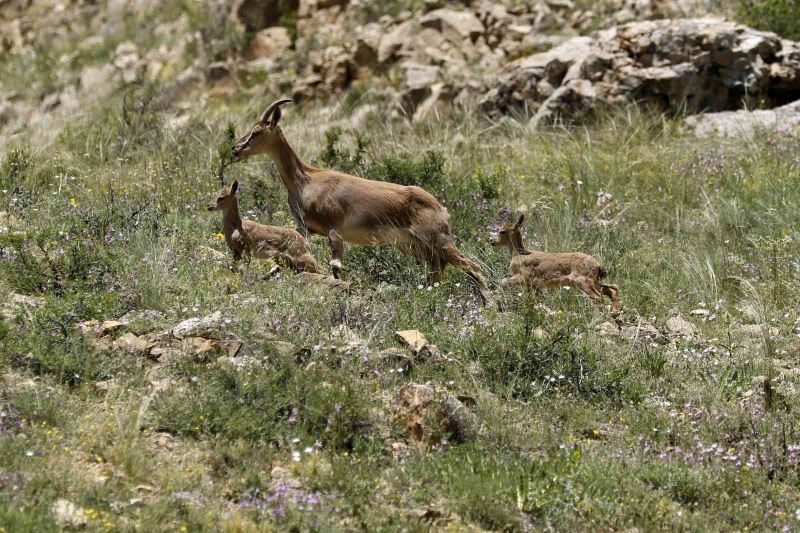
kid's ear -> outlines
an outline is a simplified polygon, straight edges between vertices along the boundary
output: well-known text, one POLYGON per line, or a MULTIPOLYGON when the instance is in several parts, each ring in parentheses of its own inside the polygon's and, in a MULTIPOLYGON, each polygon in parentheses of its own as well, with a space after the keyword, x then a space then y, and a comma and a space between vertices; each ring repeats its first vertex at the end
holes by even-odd
POLYGON ((524 214, 521 214, 518 219, 514 226, 515 229, 519 229, 521 226, 524 220, 524 214))
POLYGON ((239 184, 238 185, 238 180, 236 180, 232 183, 231 188, 231 194, 236 194, 238 190, 239 184))

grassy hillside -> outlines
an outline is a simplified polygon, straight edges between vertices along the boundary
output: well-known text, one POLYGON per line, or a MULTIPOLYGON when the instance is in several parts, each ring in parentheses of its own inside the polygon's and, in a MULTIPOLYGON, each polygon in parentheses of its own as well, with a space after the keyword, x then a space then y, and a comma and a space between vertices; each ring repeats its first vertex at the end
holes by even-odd
MULTIPOLYGON (((622 331, 573 289, 533 294, 498 289, 499 308, 482 308, 461 272, 449 269, 440 287, 423 288, 425 269, 392 249, 347 247, 345 263, 351 294, 298 280, 290 271, 265 281, 266 266, 255 262, 237 273, 203 247, 225 252, 220 216, 203 208, 220 187, 214 173, 229 122, 242 133, 266 101, 211 101, 174 120, 140 91, 124 101, 120 96, 72 121, 44 146, 31 138, 5 150, 0 168, 4 233, 0 233, 0 290, 44 298, 40 307, 14 308, 0 323, 0 531, 48 531, 70 524, 90 530, 203 531, 307 530, 443 530, 792 529, 798 525, 798 295, 798 224, 800 216, 800 149, 795 139, 763 136, 747 141, 700 140, 682 135, 677 124, 643 110, 627 109, 583 129, 531 132, 513 121, 491 126, 469 114, 412 125, 392 118, 387 105, 369 96, 330 108, 285 109, 286 135, 304 158, 381 179, 422 185, 447 205, 460 246, 495 284, 507 274, 508 253, 488 246, 489 231, 525 210, 528 246, 549 251, 583 251, 599 257, 620 289, 624 313, 622 331), (158 360, 109 345, 76 323, 125 317, 127 325, 110 336, 142 335, 221 311, 221 329, 208 337, 245 343, 233 359, 219 351, 166 350, 158 360), (406 382, 434 383, 438 391, 472 397, 478 430, 459 444, 433 421, 425 421, 433 435, 419 444, 395 420, 395 394, 406 382), (393 368, 376 357, 401 329, 419 329, 445 355, 393 368)), ((227 168, 226 178, 240 180, 243 212, 262 222, 289 226, 284 190, 265 157, 227 168)), ((330 256, 325 239, 312 238, 313 253, 325 265, 330 256)))

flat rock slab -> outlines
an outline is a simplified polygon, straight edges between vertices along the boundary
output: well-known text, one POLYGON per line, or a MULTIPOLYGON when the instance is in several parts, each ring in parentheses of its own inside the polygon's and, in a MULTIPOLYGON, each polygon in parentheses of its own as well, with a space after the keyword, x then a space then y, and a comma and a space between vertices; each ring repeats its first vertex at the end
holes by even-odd
POLYGON ((686 118, 686 128, 699 137, 751 137, 758 133, 767 133, 771 132, 800 134, 800 100, 789 104, 772 109, 762 110, 743 110, 708 113, 686 118))

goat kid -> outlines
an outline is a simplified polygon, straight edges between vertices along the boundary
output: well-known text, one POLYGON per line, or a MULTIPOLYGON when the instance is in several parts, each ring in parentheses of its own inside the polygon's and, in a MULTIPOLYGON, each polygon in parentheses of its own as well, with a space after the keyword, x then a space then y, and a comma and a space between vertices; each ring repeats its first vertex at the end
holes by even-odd
POLYGON ((520 229, 524 220, 524 215, 521 215, 515 224, 504 224, 497 236, 492 239, 492 246, 504 246, 509 249, 511 257, 510 265, 512 276, 500 281, 503 286, 520 284, 537 289, 564 286, 575 286, 589 296, 602 311, 605 295, 612 299, 612 316, 618 316, 620 312, 618 297, 618 287, 600 282, 608 274, 596 259, 589 255, 581 253, 549 253, 538 251, 528 251, 524 248, 520 229))
POLYGON ((295 270, 316 273, 320 272, 317 262, 307 250, 306 238, 294 230, 287 228, 265 225, 242 219, 239 213, 237 196, 238 181, 234 181, 230 188, 226 187, 221 188, 215 201, 208 204, 207 209, 211 211, 223 211, 223 232, 227 244, 233 255, 234 261, 238 261, 244 255, 272 259, 295 270))
POLYGON ((333 170, 320 168, 303 162, 288 143, 278 123, 281 117, 281 105, 288 103, 291 99, 281 99, 269 105, 258 120, 233 148, 234 157, 238 160, 266 153, 274 162, 288 194, 290 211, 300 232, 305 236, 308 232, 327 237, 332 251, 331 269, 334 277, 341 280, 342 264, 345 242, 368 246, 391 245, 430 265, 428 283, 432 284, 440 280, 447 265, 453 265, 463 268, 479 291, 485 303, 489 301, 489 293, 478 265, 464 256, 455 246, 447 210, 429 193, 418 187, 364 179, 333 170))

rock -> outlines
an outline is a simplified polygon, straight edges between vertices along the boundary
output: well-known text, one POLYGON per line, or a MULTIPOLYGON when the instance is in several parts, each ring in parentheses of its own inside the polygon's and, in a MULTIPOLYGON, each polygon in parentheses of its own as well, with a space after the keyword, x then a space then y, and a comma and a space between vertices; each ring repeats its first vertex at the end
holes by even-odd
POLYGON ((31 310, 41 308, 46 304, 46 300, 41 297, 32 296, 11 292, 7 296, 0 310, 0 314, 7 320, 12 320, 20 313, 24 313, 30 317, 31 310))
POLYGON ((108 96, 116 89, 113 82, 115 73, 114 65, 109 64, 98 66, 92 66, 84 68, 80 76, 80 91, 85 96, 89 96, 94 99, 99 100, 108 96))
POLYGON ((583 118, 582 111, 593 107, 593 103, 597 96, 595 88, 589 81, 577 79, 571 81, 555 90, 542 104, 530 122, 531 126, 536 127, 546 124, 553 124, 558 118, 567 117, 572 120, 583 118))
POLYGON ((202 318, 191 318, 181 322, 172 328, 171 334, 180 340, 188 337, 197 337, 210 336, 219 332, 223 322, 221 311, 217 311, 202 318))
POLYGON ((276 56, 279 58, 290 50, 292 46, 292 40, 288 28, 280 26, 272 26, 259 31, 255 34, 250 44, 249 51, 249 59, 256 59, 271 58, 276 56))
POLYGON ((227 254, 223 252, 207 246, 201 245, 195 249, 194 257, 199 260, 209 260, 217 262, 222 262, 226 260, 228 256, 227 254))
POLYGON ((194 356, 205 356, 216 351, 220 347, 212 340, 199 337, 187 337, 182 340, 182 350, 187 354, 194 356))
POLYGON ((454 396, 448 393, 438 393, 432 386, 410 383, 401 387, 395 399, 395 418, 405 429, 409 437, 419 443, 426 443, 437 444, 448 438, 456 442, 464 442, 473 438, 477 432, 477 417, 460 401, 454 396))
POLYGON ((371 371, 379 373, 393 373, 398 372, 405 375, 410 371, 413 365, 412 359, 405 353, 399 349, 389 348, 376 353, 369 353, 366 357, 366 367, 371 371))
POLYGON ((677 315, 669 318, 666 323, 667 329, 671 332, 675 334, 687 337, 692 337, 695 332, 695 327, 685 319, 679 315, 677 315))
POLYGON ((624 337, 633 341, 637 341, 643 339, 655 339, 662 336, 660 331, 651 324, 640 319, 639 323, 635 326, 630 326, 623 328, 621 333, 624 337))
POLYGON ((98 389, 106 391, 116 390, 120 388, 118 381, 114 378, 104 380, 95 382, 94 381, 93 386, 98 389))
POLYGON ((601 335, 606 336, 616 336, 620 335, 620 328, 615 324, 609 321, 605 321, 599 325, 598 330, 601 335))
POLYGON ((414 355, 430 344, 426 337, 422 333, 417 330, 403 330, 395 332, 395 339, 402 345, 410 349, 414 355))
POLYGON ((52 504, 51 511, 55 519, 61 526, 68 527, 85 527, 88 523, 88 518, 84 509, 65 499, 58 499, 52 504))
POLYGON ((414 39, 418 29, 417 21, 409 20, 396 26, 389 32, 383 35, 378 46, 377 59, 379 63, 385 63, 394 57, 394 56, 403 46, 409 44, 414 39))
POLYGON ((345 291, 349 291, 351 287, 351 283, 346 281, 336 279, 332 277, 321 274, 305 272, 300 272, 293 279, 302 283, 313 283, 326 285, 334 289, 337 289, 345 291))
POLYGON ((451 87, 443 83, 435 83, 430 88, 430 93, 427 98, 418 105, 414 111, 412 121, 420 121, 424 120, 436 112, 444 112, 446 106, 452 102, 452 94, 451 87))
POLYGON ((81 332, 88 334, 92 334, 99 337, 112 334, 119 331, 125 327, 125 323, 117 320, 108 320, 101 322, 94 320, 79 322, 77 326, 81 332))
POLYGON ((428 27, 433 28, 439 31, 450 41, 454 43, 460 43, 467 39, 474 43, 484 32, 484 27, 475 14, 469 11, 457 11, 444 8, 431 11, 424 15, 420 20, 421 27, 428 27))
POLYGON ((578 121, 589 115, 595 108, 627 102, 642 101, 689 112, 735 110, 759 101, 772 106, 800 96, 800 44, 735 23, 709 18, 635 22, 603 30, 594 37, 575 37, 546 52, 531 55, 513 62, 503 69, 496 84, 482 99, 480 108, 491 115, 527 110, 534 114, 533 126, 548 124, 563 118, 578 121))
POLYGON ((414 63, 404 65, 406 71, 405 82, 408 87, 414 89, 428 87, 436 83, 440 74, 440 68, 436 66, 426 65, 414 63))
MULTIPOLYGON (((9 213, 5 211, 0 211, 0 234, 4 233, 10 230, 11 227, 17 223, 16 217, 9 213)), ((0 128, 3 124, 2 117, 2 104, 0 104, 0 128)))
POLYGON ((139 337, 129 332, 124 334, 114 341, 113 340, 113 347, 119 350, 132 354, 150 356, 150 351, 155 345, 155 343, 144 337, 139 337))
POLYGON ((272 341, 272 345, 278 353, 282 355, 287 356, 295 355, 298 351, 296 345, 290 342, 275 340, 277 341, 272 341))
POLYGON ((99 326, 99 332, 103 335, 107 334, 111 334, 117 332, 125 327, 125 323, 121 321, 117 320, 106 320, 101 322, 99 326))
POLYGON ((375 23, 371 23, 356 29, 357 38, 353 55, 353 60, 355 64, 361 67, 367 66, 371 67, 378 63, 378 50, 380 45, 381 39, 384 34, 379 24, 375 23))
POLYGON ((724 137, 752 137, 756 134, 773 132, 786 133, 800 133, 800 100, 792 103, 772 109, 762 110, 749 110, 727 111, 690 116, 686 120, 686 128, 699 137, 719 136, 724 137))
POLYGON ((769 326, 765 324, 744 324, 737 327, 735 331, 745 336, 754 337, 763 337, 765 333, 771 336, 777 336, 780 334, 780 330, 773 326, 769 326))

